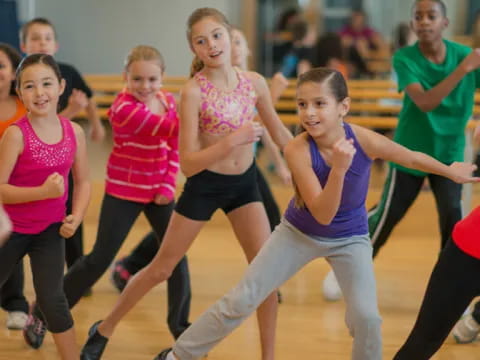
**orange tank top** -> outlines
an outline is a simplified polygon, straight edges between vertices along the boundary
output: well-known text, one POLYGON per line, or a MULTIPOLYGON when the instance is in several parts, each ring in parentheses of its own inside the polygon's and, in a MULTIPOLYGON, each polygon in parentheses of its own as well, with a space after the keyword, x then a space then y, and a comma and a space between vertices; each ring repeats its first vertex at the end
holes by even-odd
POLYGON ((16 111, 14 115, 10 118, 5 120, 1 119, 0 120, 0 137, 2 137, 4 132, 7 128, 7 127, 21 118, 27 113, 26 109, 21 101, 18 97, 15 97, 16 107, 16 111))

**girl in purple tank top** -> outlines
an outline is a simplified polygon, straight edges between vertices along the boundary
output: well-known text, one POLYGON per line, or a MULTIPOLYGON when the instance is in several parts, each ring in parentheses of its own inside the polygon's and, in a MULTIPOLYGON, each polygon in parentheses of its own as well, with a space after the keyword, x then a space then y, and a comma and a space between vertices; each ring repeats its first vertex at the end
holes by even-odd
MULTIPOLYGON (((9 127, 5 133, 0 144, 0 195, 5 205, 5 209, 13 224, 13 233, 0 250, 0 287, 6 281, 15 265, 27 254, 30 258, 34 284, 38 305, 45 316, 48 329, 52 332, 61 360, 79 359, 79 352, 75 340, 73 322, 63 290, 63 274, 65 245, 64 238, 71 237, 82 220, 88 204, 90 194, 84 133, 80 127, 66 119, 57 115, 57 103, 65 85, 57 65, 50 55, 36 54, 24 59, 17 71, 17 91, 29 114, 9 127), (66 215, 67 177, 72 169, 75 182, 72 213, 66 215)), ((45 331, 44 325, 35 326, 33 318, 30 314, 24 333, 25 340, 33 347, 39 347, 31 340, 36 338, 35 333, 45 331)))
POLYGON ((300 76, 297 87, 297 103, 300 122, 305 131, 299 135, 286 146, 285 155, 296 185, 296 195, 290 204, 285 216, 250 265, 244 277, 237 286, 204 313, 179 338, 172 349, 166 349, 157 356, 156 360, 187 360, 200 358, 245 320, 268 295, 316 257, 324 257, 333 267, 343 291, 347 308, 346 322, 353 339, 352 360, 378 360, 382 359, 381 320, 377 306, 375 282, 372 263, 372 248, 368 235, 365 201, 372 158, 381 158, 407 166, 446 176, 459 183, 479 181, 470 175, 474 168, 472 164, 458 163, 447 166, 421 153, 413 152, 372 131, 343 122, 349 110, 350 101, 345 80, 338 71, 318 67, 300 76))

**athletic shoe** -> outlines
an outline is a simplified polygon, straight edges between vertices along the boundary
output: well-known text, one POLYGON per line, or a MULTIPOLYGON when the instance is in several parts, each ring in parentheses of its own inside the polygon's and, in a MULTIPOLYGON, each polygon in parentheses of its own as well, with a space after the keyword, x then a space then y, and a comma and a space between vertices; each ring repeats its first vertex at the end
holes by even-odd
POLYGON ((457 343, 464 344, 473 342, 477 337, 480 331, 480 324, 473 318, 471 314, 468 314, 460 319, 455 326, 453 330, 453 336, 457 343))
POLYGON ((32 305, 30 313, 28 316, 27 322, 23 330, 23 335, 25 340, 28 345, 35 349, 40 348, 43 343, 46 332, 47 331, 45 323, 39 318, 33 314, 34 305, 32 305))
POLYGON ((105 337, 98 332, 98 326, 102 321, 98 321, 93 324, 89 330, 88 334, 88 338, 85 344, 82 349, 80 357, 81 360, 99 360, 101 357, 107 345, 109 338, 105 337))
POLYGON ((7 328, 11 330, 23 330, 26 325, 28 317, 28 316, 29 315, 22 311, 10 311, 12 312, 8 312, 6 324, 7 328))
POLYGON ((159 353, 154 359, 155 360, 165 360, 170 352, 172 351, 172 348, 168 348, 159 353))
POLYGON ((124 259, 121 259, 114 263, 114 264, 110 279, 115 288, 120 292, 122 292, 123 291, 132 275, 128 270, 124 267, 123 262, 124 259))
POLYGON ((337 301, 341 299, 343 295, 337 280, 333 271, 334 270, 330 270, 323 282, 322 291, 323 289, 323 295, 326 301, 337 301))

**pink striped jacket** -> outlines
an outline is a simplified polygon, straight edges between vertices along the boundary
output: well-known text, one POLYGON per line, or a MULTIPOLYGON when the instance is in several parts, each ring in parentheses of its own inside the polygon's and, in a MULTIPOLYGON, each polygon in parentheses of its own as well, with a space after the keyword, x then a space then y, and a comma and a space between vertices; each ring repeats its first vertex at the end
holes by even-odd
POLYGON ((161 91, 156 95, 163 103, 165 107, 165 113, 161 115, 152 113, 145 104, 124 90, 117 96, 108 113, 113 132, 114 145, 108 161, 106 184, 106 193, 115 197, 136 202, 145 203, 152 202, 156 194, 161 194, 169 199, 173 200, 175 192, 176 178, 179 168, 178 141, 178 128, 179 122, 175 100, 172 94, 161 91))

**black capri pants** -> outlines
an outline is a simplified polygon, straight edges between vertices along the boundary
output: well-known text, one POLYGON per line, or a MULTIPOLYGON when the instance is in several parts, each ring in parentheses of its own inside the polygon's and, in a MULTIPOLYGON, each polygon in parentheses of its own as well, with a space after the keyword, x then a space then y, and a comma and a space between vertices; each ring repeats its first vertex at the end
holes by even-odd
POLYGON ((38 307, 44 317, 48 330, 54 333, 60 333, 69 330, 73 325, 73 321, 65 294, 63 288, 65 249, 65 240, 60 236, 59 231, 61 224, 56 222, 39 234, 27 234, 13 233, 4 246, 0 248, 0 285, 4 284, 17 264, 28 254, 30 259, 34 286, 38 307))

